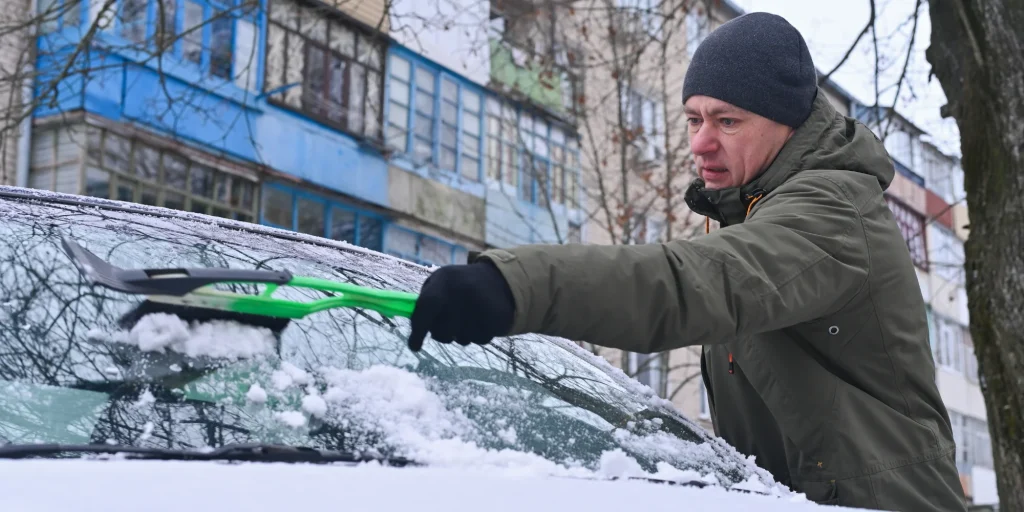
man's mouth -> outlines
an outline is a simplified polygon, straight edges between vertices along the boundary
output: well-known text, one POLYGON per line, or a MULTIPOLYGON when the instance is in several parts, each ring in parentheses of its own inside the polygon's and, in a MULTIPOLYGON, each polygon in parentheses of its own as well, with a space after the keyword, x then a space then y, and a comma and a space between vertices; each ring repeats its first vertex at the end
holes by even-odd
POLYGON ((703 167, 702 172, 707 175, 719 175, 727 173, 728 169, 720 167, 703 167))

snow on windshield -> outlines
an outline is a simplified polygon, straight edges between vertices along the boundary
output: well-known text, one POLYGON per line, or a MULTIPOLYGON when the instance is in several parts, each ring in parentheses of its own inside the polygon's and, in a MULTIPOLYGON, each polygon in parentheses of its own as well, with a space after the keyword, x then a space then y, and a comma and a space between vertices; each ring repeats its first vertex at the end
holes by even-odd
MULTIPOLYGON (((723 484, 714 473, 679 469, 665 462, 658 462, 656 472, 646 472, 634 458, 621 449, 605 450, 596 469, 587 468, 580 464, 558 464, 537 455, 510 449, 494 450, 481 447, 476 443, 485 433, 454 404, 485 399, 477 394, 443 398, 419 375, 399 368, 384 366, 374 366, 360 371, 324 367, 318 372, 328 385, 322 397, 311 387, 306 389, 302 410, 285 412, 289 424, 296 427, 305 425, 301 415, 332 418, 339 423, 358 426, 358 433, 368 439, 384 437, 389 445, 397 448, 395 454, 438 467, 500 468, 526 475, 547 475, 606 478, 651 478, 681 482, 699 481, 716 487, 723 484)), ((689 459, 716 456, 711 447, 687 442, 663 432, 641 436, 619 428, 615 434, 628 449, 644 451, 668 460, 681 455, 689 459)), ((786 489, 765 482, 762 475, 752 475, 745 481, 730 487, 762 492, 777 496, 790 496, 786 489)))
MULTIPOLYGON (((112 264, 126 268, 180 266, 286 269, 301 275, 415 292, 427 274, 424 269, 378 253, 349 249, 339 243, 316 244, 269 238, 269 227, 250 231, 220 228, 209 218, 189 215, 178 219, 133 216, 126 213, 65 205, 41 215, 39 205, 0 203, 0 290, 4 295, 0 345, 19 348, 0 354, 0 366, 13 369, 8 379, 20 382, 21 393, 0 394, 0 436, 12 437, 16 424, 20 438, 51 442, 61 439, 200 449, 233 442, 277 442, 384 456, 402 456, 435 466, 494 468, 520 473, 608 478, 646 477, 752 489, 783 497, 791 494, 751 461, 673 412, 671 404, 599 357, 566 340, 532 335, 503 339, 487 347, 456 347, 430 343, 417 355, 405 348, 408 321, 348 310, 328 310, 292 323, 278 340, 266 330, 224 322, 192 324, 171 315, 149 314, 129 330, 116 329, 116 319, 140 300, 84 285, 60 249, 57 234, 68 234, 112 264), (84 382, 99 392, 71 389, 84 382)), ((312 292, 288 291, 282 297, 304 301, 317 296, 312 292)))
MULTIPOLYGON (((215 321, 200 323, 195 322, 189 323, 175 315, 164 313, 152 313, 144 316, 128 331, 118 330, 108 336, 110 340, 136 346, 144 352, 163 352, 169 350, 192 357, 206 356, 234 360, 269 354, 275 349, 275 339, 273 333, 267 328, 243 325, 235 322, 215 321)), ((95 338, 107 335, 95 329, 89 332, 95 338)))

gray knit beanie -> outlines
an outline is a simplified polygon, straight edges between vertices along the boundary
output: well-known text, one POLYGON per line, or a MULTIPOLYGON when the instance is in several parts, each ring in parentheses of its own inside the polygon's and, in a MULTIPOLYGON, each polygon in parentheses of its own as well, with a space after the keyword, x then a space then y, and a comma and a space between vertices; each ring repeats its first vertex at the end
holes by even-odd
POLYGON ((713 31, 696 50, 686 73, 683 89, 683 102, 693 95, 703 95, 713 97, 793 128, 799 127, 810 114, 817 89, 817 75, 809 50, 801 34, 784 18, 770 13, 754 12, 732 19, 713 31))

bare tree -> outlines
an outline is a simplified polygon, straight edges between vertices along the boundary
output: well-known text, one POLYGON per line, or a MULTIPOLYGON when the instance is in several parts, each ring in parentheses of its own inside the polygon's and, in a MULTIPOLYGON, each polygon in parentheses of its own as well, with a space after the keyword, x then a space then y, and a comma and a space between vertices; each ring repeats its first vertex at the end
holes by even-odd
POLYGON ((933 30, 927 56, 948 100, 942 115, 955 119, 959 128, 967 198, 971 219, 970 234, 965 246, 967 286, 972 338, 975 346, 991 437, 1001 510, 1024 510, 1024 383, 1019 376, 1024 372, 1024 315, 1020 304, 1024 303, 1024 239, 1021 228, 1024 223, 1024 207, 1020 200, 1024 187, 1024 77, 1024 5, 1006 0, 968 1, 930 0, 929 9, 933 30))

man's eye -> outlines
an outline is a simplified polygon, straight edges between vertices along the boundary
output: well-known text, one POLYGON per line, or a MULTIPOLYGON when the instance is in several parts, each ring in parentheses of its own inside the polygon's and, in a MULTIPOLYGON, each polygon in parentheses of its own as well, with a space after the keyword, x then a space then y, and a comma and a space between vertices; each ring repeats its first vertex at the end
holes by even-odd
POLYGON ((689 123, 692 125, 698 124, 701 120, 700 118, 690 117, 687 119, 688 123, 689 123))
POLYGON ((723 126, 730 127, 734 125, 735 123, 735 119, 729 118, 724 118, 720 120, 720 121, 723 126))

